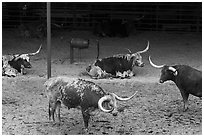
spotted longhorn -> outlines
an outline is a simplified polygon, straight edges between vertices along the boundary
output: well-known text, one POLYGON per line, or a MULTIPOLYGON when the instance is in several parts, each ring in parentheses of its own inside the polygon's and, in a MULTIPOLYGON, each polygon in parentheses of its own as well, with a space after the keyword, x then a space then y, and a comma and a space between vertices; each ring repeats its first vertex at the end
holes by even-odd
POLYGON ((91 114, 94 110, 98 108, 104 112, 111 113, 115 116, 116 116, 118 111, 117 110, 116 100, 122 101, 126 101, 129 100, 135 96, 137 92, 135 92, 132 96, 124 98, 120 97, 114 93, 110 93, 105 91, 99 86, 93 82, 81 79, 70 78, 66 77, 54 77, 45 82, 46 89, 46 93, 49 100, 49 117, 50 121, 52 116, 53 121, 55 121, 55 110, 57 113, 57 123, 60 123, 60 108, 61 104, 64 104, 68 109, 73 108, 81 108, 82 115, 83 115, 84 124, 86 131, 88 128, 88 124, 91 114))
POLYGON ((25 69, 26 68, 30 68, 32 67, 30 61, 30 56, 33 56, 39 53, 41 49, 42 45, 42 43, 39 48, 36 52, 32 53, 21 54, 7 55, 3 55, 2 58, 2 75, 5 76, 14 77, 18 75, 19 74, 26 74, 25 69))
POLYGON ((109 77, 122 78, 126 78, 134 76, 133 69, 135 66, 142 67, 144 66, 144 63, 143 63, 141 54, 147 52, 149 48, 149 40, 147 46, 144 50, 133 53, 132 53, 128 48, 129 52, 128 54, 123 54, 113 55, 113 56, 100 59, 97 59, 93 64, 89 65, 86 69, 87 74, 93 78, 105 78, 109 77))

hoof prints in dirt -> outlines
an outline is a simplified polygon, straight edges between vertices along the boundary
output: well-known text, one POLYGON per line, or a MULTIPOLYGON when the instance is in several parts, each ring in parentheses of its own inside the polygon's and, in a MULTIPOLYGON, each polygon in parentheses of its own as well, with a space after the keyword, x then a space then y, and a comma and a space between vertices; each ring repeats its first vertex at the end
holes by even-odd
POLYGON ((2 98, 2 105, 12 105, 19 106, 18 101, 12 98, 6 97, 4 98, 2 98))

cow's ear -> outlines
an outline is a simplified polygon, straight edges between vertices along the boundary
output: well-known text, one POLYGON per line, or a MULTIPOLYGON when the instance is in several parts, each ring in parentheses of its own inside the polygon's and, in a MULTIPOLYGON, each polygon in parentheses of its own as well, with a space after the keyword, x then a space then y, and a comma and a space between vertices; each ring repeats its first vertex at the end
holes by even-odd
POLYGON ((178 73, 176 69, 174 67, 170 66, 168 69, 173 72, 173 75, 176 76, 178 75, 178 73))

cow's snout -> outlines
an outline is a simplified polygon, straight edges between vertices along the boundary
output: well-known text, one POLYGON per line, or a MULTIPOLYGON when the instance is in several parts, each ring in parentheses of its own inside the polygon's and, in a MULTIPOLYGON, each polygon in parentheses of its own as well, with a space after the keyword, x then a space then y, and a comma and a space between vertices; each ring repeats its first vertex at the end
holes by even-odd
POLYGON ((138 66, 143 67, 144 67, 144 65, 146 64, 142 63, 138 66))
POLYGON ((29 62, 26 60, 24 60, 22 64, 25 68, 31 68, 32 67, 30 62, 29 62))
POLYGON ((114 116, 117 116, 118 112, 116 111, 112 112, 113 117, 114 116))
POLYGON ((164 83, 164 82, 161 78, 159 81, 160 83, 164 83))
POLYGON ((116 116, 117 116, 117 113, 114 113, 111 115, 116 116))
POLYGON ((140 67, 144 67, 145 64, 142 62, 138 62, 134 65, 140 67))
POLYGON ((25 63, 24 66, 26 68, 31 68, 32 67, 30 63, 25 63))
POLYGON ((31 64, 29 65, 27 65, 26 68, 31 68, 32 67, 31 64))

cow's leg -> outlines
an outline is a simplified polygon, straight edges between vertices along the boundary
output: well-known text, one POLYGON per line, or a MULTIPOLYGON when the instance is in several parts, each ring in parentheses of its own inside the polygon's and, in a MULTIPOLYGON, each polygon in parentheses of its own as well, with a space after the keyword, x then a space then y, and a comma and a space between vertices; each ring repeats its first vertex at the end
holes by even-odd
POLYGON ((49 104, 48 110, 49 114, 49 122, 51 120, 51 116, 52 116, 50 102, 49 104))
POLYGON ((58 101, 56 103, 56 109, 57 121, 59 125, 61 121, 60 117, 60 113, 61 103, 62 102, 58 101))
POLYGON ((49 111, 48 109, 49 115, 49 119, 50 121, 52 116, 52 120, 55 121, 55 116, 54 115, 57 108, 57 116, 59 123, 60 121, 60 112, 61 102, 59 101, 56 102, 51 100, 49 102, 49 111))
POLYGON ((23 75, 27 74, 26 73, 24 66, 22 66, 21 69, 21 74, 23 75))
POLYGON ((181 91, 181 96, 182 94, 184 104, 183 111, 186 111, 188 108, 188 101, 189 93, 185 92, 186 91, 181 91))
POLYGON ((52 120, 55 121, 54 112, 55 114, 56 103, 55 102, 50 100, 49 103, 49 111, 48 109, 49 115, 49 119, 50 121, 52 116, 52 120))
POLYGON ((83 120, 84 120, 85 131, 88 131, 88 124, 90 117, 89 111, 82 109, 83 120))

